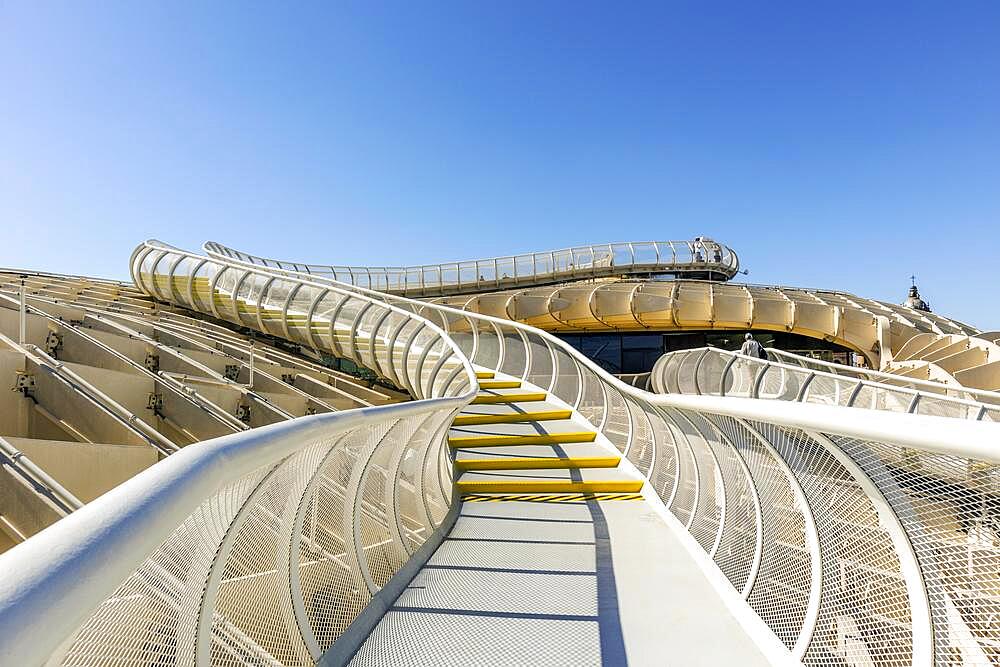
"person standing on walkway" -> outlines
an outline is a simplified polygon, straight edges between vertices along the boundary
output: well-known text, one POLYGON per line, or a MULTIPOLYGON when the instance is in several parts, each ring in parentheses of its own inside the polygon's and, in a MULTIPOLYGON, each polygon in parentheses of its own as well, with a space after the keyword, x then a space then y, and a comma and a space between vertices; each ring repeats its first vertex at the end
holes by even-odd
POLYGON ((761 344, 754 339, 751 333, 747 333, 745 336, 745 340, 740 349, 740 353, 746 356, 757 358, 766 358, 766 354, 761 344))

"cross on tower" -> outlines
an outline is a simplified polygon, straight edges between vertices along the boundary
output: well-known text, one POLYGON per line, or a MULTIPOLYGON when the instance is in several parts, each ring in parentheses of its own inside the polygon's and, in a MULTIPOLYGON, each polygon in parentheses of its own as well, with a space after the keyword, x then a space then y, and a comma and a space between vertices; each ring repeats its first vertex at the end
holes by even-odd
POLYGON ((911 279, 911 283, 915 288, 915 275, 911 275, 910 277, 911 279))

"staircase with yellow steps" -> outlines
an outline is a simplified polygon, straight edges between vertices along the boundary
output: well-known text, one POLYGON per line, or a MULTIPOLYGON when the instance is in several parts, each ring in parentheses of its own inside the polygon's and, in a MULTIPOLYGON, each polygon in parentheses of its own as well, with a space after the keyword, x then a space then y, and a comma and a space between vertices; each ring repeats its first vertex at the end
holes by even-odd
POLYGON ((488 496, 502 499, 511 494, 636 494, 643 488, 643 479, 629 469, 621 468, 621 455, 583 419, 573 414, 573 410, 548 396, 546 392, 513 378, 498 378, 493 371, 481 371, 477 373, 480 390, 478 395, 454 421, 448 436, 457 476, 456 487, 464 495, 488 496))

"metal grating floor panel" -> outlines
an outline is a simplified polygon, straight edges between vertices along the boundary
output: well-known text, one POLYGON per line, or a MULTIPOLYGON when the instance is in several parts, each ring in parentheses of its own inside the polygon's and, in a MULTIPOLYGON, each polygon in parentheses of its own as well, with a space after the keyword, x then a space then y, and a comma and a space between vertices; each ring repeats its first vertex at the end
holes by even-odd
POLYGON ((462 565, 470 563, 488 564, 494 568, 513 569, 559 570, 568 571, 594 572, 596 564, 595 554, 593 545, 560 545, 540 543, 490 543, 471 541, 454 541, 446 540, 438 548, 430 562, 437 565, 462 565))
POLYGON ((517 539, 532 541, 571 542, 593 544, 594 534, 591 522, 579 523, 525 520, 487 516, 479 517, 467 516, 454 527, 449 539, 509 539, 511 535, 516 533, 517 539))
POLYGON ((576 616, 597 616, 597 591, 595 575, 587 573, 557 574, 541 574, 530 571, 496 571, 487 563, 468 566, 474 569, 438 569, 433 566, 423 568, 396 602, 396 607, 420 608, 430 611, 439 609, 461 611, 514 613, 543 617, 547 615, 576 616))
POLYGON ((372 665, 438 667, 465 665, 481 667, 562 667, 569 665, 584 667, 601 665, 599 628, 597 621, 582 621, 464 616, 429 613, 390 611, 382 620, 350 664, 355 667, 367 667, 372 665))
POLYGON ((464 504, 461 509, 461 517, 472 517, 483 516, 513 518, 530 520, 535 519, 551 522, 556 521, 566 521, 592 523, 591 513, 584 502, 547 507, 528 503, 516 503, 516 502, 481 506, 464 504))

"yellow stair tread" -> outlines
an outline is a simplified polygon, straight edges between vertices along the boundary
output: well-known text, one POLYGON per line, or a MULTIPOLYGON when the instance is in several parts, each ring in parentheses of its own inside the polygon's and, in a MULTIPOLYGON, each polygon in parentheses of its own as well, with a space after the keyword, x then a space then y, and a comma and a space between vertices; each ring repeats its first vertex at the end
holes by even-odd
POLYGON ((495 373, 491 371, 477 371, 475 376, 479 379, 492 379, 495 377, 495 373))
POLYGON ((485 393, 477 395, 471 402, 471 404, 508 403, 517 402, 523 402, 544 401, 546 398, 546 392, 523 392, 506 394, 490 393, 485 393))
POLYGON ((544 503, 575 503, 591 501, 634 501, 643 500, 644 496, 640 493, 535 493, 531 494, 481 493, 466 493, 460 498, 464 502, 521 502, 544 503))
POLYGON ((533 412, 517 412, 486 414, 468 414, 464 413, 457 416, 453 422, 453 426, 481 425, 522 422, 547 421, 569 419, 573 411, 566 409, 557 409, 533 412))
POLYGON ((464 458, 455 460, 455 465, 458 470, 503 470, 593 468, 616 468, 621 460, 621 456, 599 456, 597 457, 519 457, 497 458, 464 458))
POLYGON ((459 480, 455 485, 461 493, 551 493, 562 492, 619 493, 635 493, 641 491, 644 483, 643 479, 578 481, 568 480, 542 480, 526 478, 522 480, 513 479, 509 480, 459 480))
POLYGON ((596 438, 596 433, 588 431, 545 433, 533 435, 485 435, 449 437, 449 444, 452 448, 532 444, 563 444, 585 442, 593 442, 596 438))
POLYGON ((515 380, 481 380, 479 384, 480 389, 516 389, 521 388, 522 382, 515 380))

